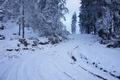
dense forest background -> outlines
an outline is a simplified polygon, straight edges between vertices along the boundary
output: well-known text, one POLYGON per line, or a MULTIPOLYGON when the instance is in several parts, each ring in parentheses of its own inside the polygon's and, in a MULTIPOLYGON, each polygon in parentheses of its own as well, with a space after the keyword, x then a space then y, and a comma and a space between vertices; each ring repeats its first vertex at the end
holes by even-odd
MULTIPOLYGON (((66 27, 61 20, 62 19, 66 20, 65 19, 65 14, 69 12, 69 11, 66 6, 66 0, 2 0, 0 1, 1 9, 4 13, 4 19, 2 20, 6 21, 12 19, 16 21, 19 25, 19 35, 22 35, 22 38, 24 38, 25 32, 24 28, 26 27, 30 27, 41 36, 47 36, 45 37, 52 36, 61 36, 62 38, 66 38, 69 33, 66 28, 66 27), (22 33, 20 32, 22 29, 22 33)), ((79 17, 78 17, 76 13, 74 13, 71 19, 71 31, 72 33, 76 33, 76 28, 77 18, 79 18, 79 25, 80 29, 80 33, 97 35, 101 38, 100 43, 105 44, 111 43, 112 42, 116 42, 113 44, 120 44, 119 40, 120 38, 120 1, 118 0, 81 0, 79 4, 80 4, 80 6, 79 13, 80 11, 79 17)))
POLYGON ((104 43, 108 43, 108 40, 112 40, 115 39, 119 40, 120 38, 120 1, 118 0, 81 0, 82 7, 81 5, 80 10, 81 11, 79 17, 80 21, 80 25, 81 33, 85 33, 90 34, 99 35, 99 37, 101 37, 104 41, 101 42, 104 43))

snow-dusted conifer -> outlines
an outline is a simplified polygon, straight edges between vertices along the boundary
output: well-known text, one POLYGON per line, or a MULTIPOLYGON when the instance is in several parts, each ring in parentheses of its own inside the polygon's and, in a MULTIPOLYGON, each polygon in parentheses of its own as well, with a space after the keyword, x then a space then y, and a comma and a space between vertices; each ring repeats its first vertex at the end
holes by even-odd
POLYGON ((76 28, 77 16, 75 12, 74 13, 72 17, 72 19, 71 30, 72 34, 75 34, 76 32, 76 28))

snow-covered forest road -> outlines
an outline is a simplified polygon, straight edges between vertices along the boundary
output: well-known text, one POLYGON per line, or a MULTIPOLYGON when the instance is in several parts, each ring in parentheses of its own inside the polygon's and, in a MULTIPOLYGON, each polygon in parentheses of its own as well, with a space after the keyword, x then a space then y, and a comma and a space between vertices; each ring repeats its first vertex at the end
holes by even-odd
MULTIPOLYGON (((107 48, 103 45, 99 44, 97 40, 92 38, 96 36, 86 35, 79 35, 81 34, 75 35, 70 35, 69 38, 71 39, 62 42, 58 44, 52 45, 51 44, 45 45, 40 45, 36 47, 28 47, 28 50, 24 50, 23 48, 25 47, 20 47, 18 51, 16 46, 18 42, 18 41, 13 39, 9 40, 11 38, 11 34, 15 33, 18 30, 11 30, 9 28, 10 33, 6 34, 3 32, 4 35, 9 36, 9 38, 5 40, 1 40, 0 43, 0 80, 119 80, 120 78, 120 60, 119 62, 120 56, 120 49, 113 49, 107 48), (9 49, 9 51, 5 51, 8 49, 9 49)), ((10 25, 13 26, 13 25, 14 24, 10 25)))

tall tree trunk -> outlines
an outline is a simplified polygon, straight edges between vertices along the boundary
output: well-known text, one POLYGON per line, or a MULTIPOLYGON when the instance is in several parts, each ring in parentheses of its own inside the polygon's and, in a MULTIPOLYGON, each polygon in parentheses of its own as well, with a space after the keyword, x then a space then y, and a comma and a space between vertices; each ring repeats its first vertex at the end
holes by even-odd
POLYGON ((22 38, 25 38, 25 26, 24 21, 24 17, 22 17, 22 38))
POLYGON ((94 30, 94 34, 95 36, 97 32, 96 29, 95 24, 93 27, 94 28, 93 32, 94 30))
POLYGON ((20 18, 18 23, 19 25, 19 30, 18 34, 20 37, 21 33, 21 21, 20 18))
POLYGON ((24 4, 23 2, 22 11, 22 38, 25 38, 25 26, 24 13, 24 4))

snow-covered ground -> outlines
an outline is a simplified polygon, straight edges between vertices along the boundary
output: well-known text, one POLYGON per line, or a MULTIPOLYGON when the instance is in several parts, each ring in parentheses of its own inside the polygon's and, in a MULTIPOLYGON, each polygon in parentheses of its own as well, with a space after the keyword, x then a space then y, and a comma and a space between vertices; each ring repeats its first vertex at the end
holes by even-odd
MULTIPOLYGON (((17 41, 18 36, 12 34, 17 32, 17 25, 13 23, 8 23, 6 24, 6 28, 4 31, 0 31, 0 35, 1 34, 5 35, 6 39, 4 40, 0 40, 0 80, 119 80, 120 78, 120 60, 119 62, 120 56, 120 49, 114 49, 106 48, 105 46, 98 43, 97 38, 94 37, 96 36, 77 34, 79 35, 71 35, 69 36, 69 40, 64 41, 58 44, 53 45, 49 44, 45 45, 40 45, 36 47, 28 46, 28 50, 24 50, 23 48, 25 47, 19 47, 16 45, 20 42, 17 41), (6 51, 7 49, 11 49, 13 51, 6 51)), ((27 32, 27 37, 30 36, 36 36, 31 33, 27 32)))

